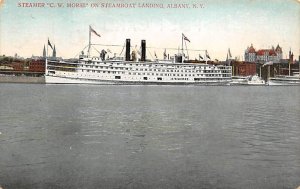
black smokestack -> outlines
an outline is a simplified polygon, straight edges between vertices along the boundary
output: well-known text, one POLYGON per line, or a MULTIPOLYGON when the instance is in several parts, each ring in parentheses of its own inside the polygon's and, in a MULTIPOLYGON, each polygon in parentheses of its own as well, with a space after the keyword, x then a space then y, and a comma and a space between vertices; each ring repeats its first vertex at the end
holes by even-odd
POLYGON ((141 43, 142 52, 141 53, 141 61, 146 61, 146 40, 142 40, 141 43))
POLYGON ((126 52, 125 59, 126 61, 130 61, 130 39, 126 39, 126 52))

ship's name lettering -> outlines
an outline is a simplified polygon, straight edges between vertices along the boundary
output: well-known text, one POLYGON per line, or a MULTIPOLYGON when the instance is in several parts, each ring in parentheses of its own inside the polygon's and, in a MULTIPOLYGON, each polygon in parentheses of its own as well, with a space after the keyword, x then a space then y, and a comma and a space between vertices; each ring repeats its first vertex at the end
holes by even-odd
POLYGON ((88 3, 67 3, 67 7, 70 8, 86 8, 88 5, 88 3))
POLYGON ((29 7, 30 8, 31 7, 36 8, 37 7, 41 7, 41 8, 45 7, 45 3, 31 3, 23 2, 19 2, 18 5, 18 7, 29 7))

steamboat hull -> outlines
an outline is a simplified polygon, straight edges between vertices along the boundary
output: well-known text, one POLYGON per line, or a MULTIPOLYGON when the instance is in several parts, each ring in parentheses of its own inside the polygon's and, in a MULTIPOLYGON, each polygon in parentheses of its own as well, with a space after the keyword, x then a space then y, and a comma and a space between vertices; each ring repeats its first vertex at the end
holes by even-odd
POLYGON ((102 61, 98 59, 94 59, 90 60, 81 60, 78 62, 48 61, 45 79, 46 84, 90 84, 111 85, 116 84, 120 85, 125 84, 132 85, 136 84, 137 85, 141 84, 150 85, 228 85, 231 81, 231 67, 227 66, 217 66, 205 64, 184 63, 156 62, 141 62, 119 61, 114 60, 108 61, 102 61))
POLYGON ((212 81, 192 82, 174 82, 162 81, 158 82, 150 81, 124 81, 104 80, 89 79, 81 78, 60 77, 54 76, 45 76, 46 85, 47 84, 81 84, 102 85, 203 85, 216 86, 229 85, 231 81, 232 80, 216 81, 212 81))

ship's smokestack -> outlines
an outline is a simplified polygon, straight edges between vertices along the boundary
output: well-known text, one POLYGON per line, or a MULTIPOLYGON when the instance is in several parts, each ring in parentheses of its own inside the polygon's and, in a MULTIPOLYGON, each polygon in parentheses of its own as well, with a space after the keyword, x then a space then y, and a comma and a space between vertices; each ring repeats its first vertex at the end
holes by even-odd
POLYGON ((141 40, 141 49, 142 47, 141 54, 141 61, 146 61, 146 40, 141 40))
POLYGON ((126 61, 130 61, 130 39, 126 39, 126 52, 125 59, 126 61))

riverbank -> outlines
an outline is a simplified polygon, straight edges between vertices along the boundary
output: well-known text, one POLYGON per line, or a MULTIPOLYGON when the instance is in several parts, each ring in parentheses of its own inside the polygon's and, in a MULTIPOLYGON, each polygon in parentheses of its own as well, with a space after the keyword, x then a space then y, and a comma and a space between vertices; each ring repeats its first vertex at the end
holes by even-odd
POLYGON ((45 77, 38 77, 22 76, 13 76, 5 75, 1 75, 0 78, 0 83, 25 83, 40 84, 44 84, 45 82, 45 77))

